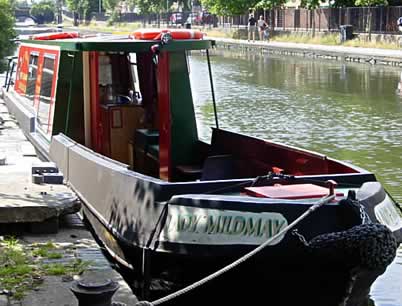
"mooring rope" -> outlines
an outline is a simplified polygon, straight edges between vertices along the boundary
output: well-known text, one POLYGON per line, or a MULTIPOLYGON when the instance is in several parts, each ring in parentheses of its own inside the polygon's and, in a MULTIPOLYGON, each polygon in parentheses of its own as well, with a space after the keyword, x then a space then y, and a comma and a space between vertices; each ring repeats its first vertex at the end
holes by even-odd
POLYGON ((164 297, 159 299, 152 302, 146 301, 140 301, 135 304, 135 306, 155 306, 171 300, 192 290, 216 278, 234 268, 244 262, 250 258, 255 255, 269 245, 278 238, 283 235, 295 226, 313 212, 319 208, 323 205, 331 201, 335 198, 334 194, 323 197, 319 200, 301 215, 291 223, 283 229, 256 248, 230 264, 200 280, 186 287, 164 297))

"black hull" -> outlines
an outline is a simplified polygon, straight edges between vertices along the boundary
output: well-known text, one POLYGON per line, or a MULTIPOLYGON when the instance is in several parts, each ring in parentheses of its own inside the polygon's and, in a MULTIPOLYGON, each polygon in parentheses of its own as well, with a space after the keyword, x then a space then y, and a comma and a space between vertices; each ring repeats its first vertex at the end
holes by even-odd
MULTIPOLYGON (((367 303, 370 287, 379 275, 383 274, 387 265, 392 261, 396 247, 396 242, 388 232, 388 255, 373 254, 384 258, 383 262, 368 267, 356 258, 345 259, 351 251, 344 248, 332 251, 337 251, 338 255, 327 256, 329 249, 307 248, 300 242, 300 249, 291 254, 278 251, 272 252, 268 251, 260 253, 232 270, 207 283, 164 304, 169 305, 250 305, 254 304, 263 305, 299 305, 336 306, 340 305, 357 306, 367 303)), ((122 242, 107 244, 112 234, 103 225, 89 210, 85 209, 84 213, 95 233, 111 254, 122 254, 132 265, 130 270, 126 270, 126 277, 136 294, 143 299, 152 301, 170 294, 203 278, 236 260, 245 252, 223 257, 198 257, 155 252, 131 246, 122 242)), ((364 243, 372 244, 373 241, 361 242, 364 243)))

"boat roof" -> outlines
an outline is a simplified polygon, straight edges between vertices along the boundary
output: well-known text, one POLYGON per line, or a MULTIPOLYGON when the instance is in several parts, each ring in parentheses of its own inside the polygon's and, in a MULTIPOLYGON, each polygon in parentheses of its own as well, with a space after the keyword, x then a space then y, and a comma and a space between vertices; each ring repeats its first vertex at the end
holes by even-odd
MULTIPOLYGON (((150 47, 161 41, 153 40, 139 40, 131 39, 126 35, 94 35, 94 36, 78 38, 68 39, 44 40, 21 40, 22 43, 59 46, 63 51, 94 51, 117 52, 145 52, 150 50, 150 47)), ((201 50, 208 49, 215 45, 215 41, 208 39, 188 39, 184 40, 172 40, 167 44, 163 45, 163 50, 166 51, 191 50, 201 50)))

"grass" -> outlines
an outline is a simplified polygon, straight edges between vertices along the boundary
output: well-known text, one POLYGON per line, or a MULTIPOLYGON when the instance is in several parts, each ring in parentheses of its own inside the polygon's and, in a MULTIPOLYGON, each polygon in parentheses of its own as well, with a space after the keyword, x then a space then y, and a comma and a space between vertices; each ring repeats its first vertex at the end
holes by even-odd
POLYGON ((89 267, 90 263, 79 259, 70 260, 66 260, 66 263, 57 263, 43 264, 43 260, 48 260, 64 258, 62 252, 58 249, 56 245, 52 243, 25 245, 21 243, 14 237, 3 238, 0 242, 0 289, 7 290, 12 293, 12 297, 18 300, 23 298, 27 291, 37 288, 43 281, 43 277, 49 275, 54 275, 58 276, 65 275, 76 275, 82 274, 89 267))
POLYGON ((88 25, 80 25, 80 27, 84 27, 89 30, 104 32, 111 32, 115 34, 126 34, 131 32, 137 29, 142 27, 142 23, 116 23, 112 25, 99 24, 95 23, 91 23, 88 25))
POLYGON ((400 48, 399 44, 395 43, 377 42, 362 41, 358 39, 355 39, 347 41, 343 44, 344 46, 355 47, 375 48, 388 49, 400 49, 400 48))
POLYGON ((351 47, 375 48, 386 49, 398 49, 400 48, 397 43, 390 43, 370 41, 364 41, 357 38, 347 41, 342 44, 340 42, 338 33, 333 33, 322 36, 318 36, 313 37, 310 35, 302 35, 304 34, 297 35, 293 34, 287 35, 279 35, 272 37, 271 41, 285 42, 302 43, 310 44, 333 45, 339 45, 351 47))
POLYGON ((48 242, 48 243, 40 245, 41 244, 35 244, 33 245, 34 249, 31 254, 35 257, 40 257, 50 259, 59 259, 63 257, 61 253, 55 252, 50 251, 56 248, 56 247, 52 242, 48 242))
POLYGON ((310 35, 305 35, 301 34, 301 35, 288 34, 286 35, 279 35, 273 36, 271 40, 274 41, 283 42, 304 43, 312 44, 333 45, 339 45, 339 35, 335 34, 330 34, 323 36, 317 36, 313 37, 310 35))
POLYGON ((85 261, 83 261, 80 259, 76 259, 67 264, 62 264, 58 263, 43 265, 42 268, 46 271, 47 275, 67 275, 76 274, 80 275, 81 274, 89 267, 90 263, 85 261))

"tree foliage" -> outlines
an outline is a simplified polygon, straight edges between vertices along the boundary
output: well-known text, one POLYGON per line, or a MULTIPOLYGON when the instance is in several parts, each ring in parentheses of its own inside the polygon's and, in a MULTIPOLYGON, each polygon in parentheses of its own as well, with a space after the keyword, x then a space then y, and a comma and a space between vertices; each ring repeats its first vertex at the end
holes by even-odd
POLYGON ((324 0, 301 0, 301 7, 306 8, 310 10, 313 10, 319 7, 322 2, 323 4, 324 0))
POLYGON ((268 9, 272 9, 280 7, 286 3, 288 1, 286 0, 260 0, 255 6, 255 8, 268 9))
POLYGON ((38 22, 39 23, 43 23, 55 21, 54 20, 56 9, 56 7, 54 1, 48 0, 47 0, 39 2, 33 4, 30 10, 30 14, 36 18, 37 18, 38 22))
POLYGON ((171 6, 173 2, 169 0, 167 5, 166 1, 156 0, 131 0, 132 5, 136 7, 142 15, 143 14, 158 13, 164 11, 166 11, 166 6, 170 7, 171 6))
POLYGON ((14 16, 12 8, 8 0, 0 0, 0 27, 3 31, 0 31, 0 72, 3 72, 5 68, 5 57, 12 54, 15 48, 15 44, 9 40, 13 39, 16 36, 13 28, 14 22, 14 16))
POLYGON ((99 0, 88 0, 88 5, 87 10, 85 14, 84 19, 89 21, 91 16, 91 13, 95 13, 99 11, 99 0))
POLYGON ((258 2, 258 0, 201 0, 202 5, 208 9, 211 13, 224 16, 231 16, 236 15, 243 14, 249 10, 247 9, 253 8, 258 2))
POLYGON ((66 0, 66 4, 69 10, 75 13, 77 13, 82 17, 84 17, 86 15, 90 5, 89 4, 89 0, 66 0))
POLYGON ((356 0, 355 3, 356 6, 362 6, 366 7, 377 6, 388 5, 388 4, 387 0, 356 0))
POLYGON ((112 12, 116 10, 117 5, 119 2, 119 0, 103 0, 103 4, 106 10, 112 12))
POLYGON ((344 7, 355 7, 355 0, 336 0, 335 2, 331 4, 331 7, 339 8, 344 7))
POLYGON ((201 0, 202 5, 208 9, 212 13, 219 15, 228 16, 232 16, 246 13, 249 9, 271 9, 280 7, 288 1, 286 0, 201 0))

